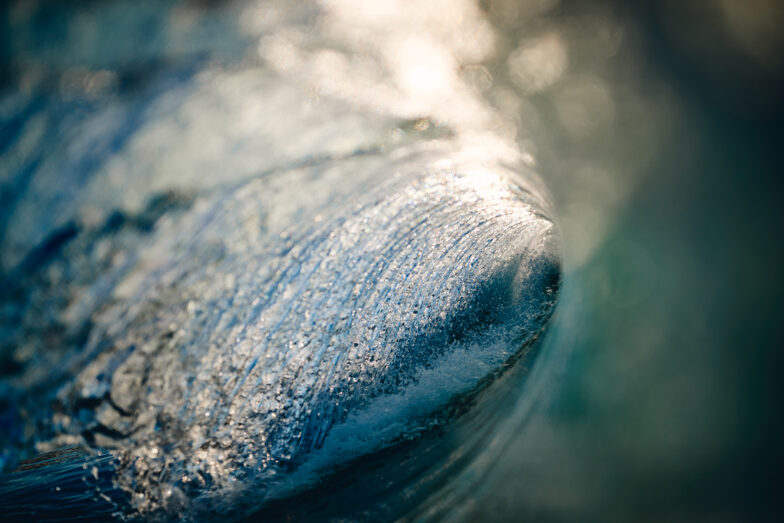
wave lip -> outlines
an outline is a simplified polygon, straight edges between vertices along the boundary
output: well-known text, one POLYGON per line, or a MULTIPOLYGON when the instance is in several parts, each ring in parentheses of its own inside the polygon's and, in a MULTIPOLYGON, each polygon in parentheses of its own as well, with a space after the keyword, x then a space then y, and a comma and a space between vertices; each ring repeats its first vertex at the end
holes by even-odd
POLYGON ((99 315, 84 353, 95 355, 59 398, 75 414, 64 422, 65 431, 89 436, 91 445, 118 450, 117 480, 141 513, 241 513, 255 510, 266 501, 295 491, 337 466, 416 433, 455 397, 470 392, 522 351, 540 333, 553 307, 560 273, 559 243, 546 199, 525 176, 497 167, 470 165, 439 167, 443 152, 414 152, 391 165, 369 158, 343 162, 333 180, 330 166, 310 166, 251 181, 195 206, 180 219, 162 226, 114 291, 117 303, 99 315))

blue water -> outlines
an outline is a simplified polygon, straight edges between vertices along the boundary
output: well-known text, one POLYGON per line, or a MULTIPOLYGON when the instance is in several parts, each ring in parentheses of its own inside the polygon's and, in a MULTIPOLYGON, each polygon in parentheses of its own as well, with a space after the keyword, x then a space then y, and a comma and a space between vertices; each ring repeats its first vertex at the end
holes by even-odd
POLYGON ((776 345, 778 263, 775 158, 780 54, 760 36, 777 9, 763 17, 740 16, 722 3, 706 2, 706 34, 714 54, 694 42, 678 8, 497 0, 415 4, 240 2, 10 4, 2 9, 0 104, 0 432, 0 505, 9 519, 151 519, 351 520, 696 519, 762 517, 768 513, 775 459, 776 345))
MULTIPOLYGON (((318 98, 271 63, 256 59, 210 61, 190 50, 177 66, 158 66, 150 56, 133 54, 145 69, 138 84, 127 86, 121 50, 95 47, 84 57, 95 70, 68 66, 65 56, 55 59, 59 87, 44 79, 30 94, 15 86, 23 103, 9 105, 9 152, 27 164, 10 166, 4 249, 6 327, 10 430, 5 440, 9 468, 40 451, 85 447, 102 457, 83 456, 12 474, 3 493, 7 504, 36 505, 54 515, 62 495, 64 512, 98 516, 105 508, 90 508, 96 498, 112 505, 112 513, 133 517, 246 517, 327 482, 332 475, 392 460, 391 479, 422 497, 434 488, 427 477, 454 468, 434 433, 448 428, 491 383, 522 357, 531 357, 556 303, 561 274, 561 241, 545 186, 504 135, 492 131, 490 108, 470 107, 479 100, 450 75, 432 78, 416 69, 418 57, 402 56, 397 68, 421 81, 441 82, 442 93, 466 105, 466 113, 437 119, 443 108, 429 100, 431 115, 407 118, 408 106, 421 106, 416 83, 374 100, 384 109, 369 110, 351 93, 318 98), (399 481, 399 454, 413 451, 411 483, 399 481), (81 481, 91 475, 103 483, 93 491, 81 481), (33 503, 38 489, 50 496, 33 503)), ((91 12, 100 31, 123 5, 91 12)), ((321 53, 326 36, 302 47, 302 53, 321 53)), ((393 498, 400 493, 386 487, 365 496, 393 498)), ((76 34, 63 42, 77 53, 84 44, 76 34)), ((450 49, 444 43, 421 43, 435 53, 450 49)), ((196 10, 192 15, 209 25, 212 13, 196 10)), ((300 24, 296 10, 281 8, 300 24)))

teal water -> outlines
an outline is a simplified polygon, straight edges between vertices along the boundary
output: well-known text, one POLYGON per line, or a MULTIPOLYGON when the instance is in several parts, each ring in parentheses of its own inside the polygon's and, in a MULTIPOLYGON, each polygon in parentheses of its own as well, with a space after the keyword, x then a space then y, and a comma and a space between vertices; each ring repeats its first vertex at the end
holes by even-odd
MULTIPOLYGON (((563 234, 563 277, 555 316, 530 350, 510 360, 469 393, 445 403, 437 421, 381 450, 369 448, 262 506, 219 505, 225 517, 252 519, 597 520, 776 520, 778 472, 781 464, 778 372, 781 362, 780 144, 782 53, 775 22, 782 10, 765 3, 737 10, 723 2, 700 2, 686 12, 671 4, 629 6, 602 2, 467 2, 432 7, 361 8, 345 2, 317 6, 280 4, 155 4, 143 9, 118 1, 101 6, 16 3, 3 9, 0 256, 4 276, 1 364, 3 466, 9 472, 40 453, 70 446, 121 450, 128 437, 129 398, 145 395, 129 385, 129 393, 111 398, 117 408, 97 408, 106 385, 98 362, 81 399, 62 400, 76 372, 101 353, 107 340, 162 336, 168 312, 154 312, 127 332, 112 326, 122 325, 122 304, 146 295, 148 280, 128 278, 180 248, 167 232, 186 224, 197 229, 204 203, 263 174, 268 180, 295 169, 303 181, 295 193, 312 195, 307 212, 317 214, 319 191, 299 191, 310 173, 329 173, 330 188, 347 187, 343 196, 350 205, 364 182, 351 172, 395 172, 418 145, 447 142, 447 154, 426 146, 422 158, 443 155, 459 165, 488 160, 538 174, 546 187, 547 210, 563 234)), ((129 496, 109 458, 78 455, 50 466, 15 472, 5 478, 2 502, 22 519, 31 509, 48 516, 99 518, 145 503, 129 496), (83 487, 96 459, 107 500, 83 487), (72 505, 47 490, 61 485, 68 490, 72 505)), ((193 294, 220 299, 228 279, 208 285, 189 280, 193 294)), ((224 259, 220 251, 206 248, 194 260, 224 259)), ((291 220, 297 208, 286 208, 270 224, 291 220)), ((166 482, 137 482, 136 495, 166 482)), ((239 224, 254 213, 237 206, 239 224)), ((447 366, 437 376, 461 375, 447 366)))

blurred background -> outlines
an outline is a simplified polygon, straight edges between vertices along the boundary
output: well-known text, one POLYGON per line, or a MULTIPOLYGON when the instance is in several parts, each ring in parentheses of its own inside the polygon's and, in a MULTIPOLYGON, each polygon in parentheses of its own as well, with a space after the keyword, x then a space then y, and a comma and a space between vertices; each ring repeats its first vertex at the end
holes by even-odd
POLYGON ((558 41, 568 59, 568 72, 533 101, 545 131, 541 129, 540 169, 553 190, 565 235, 569 274, 553 338, 548 339, 536 380, 541 399, 527 414, 519 432, 492 469, 469 513, 470 517, 545 520, 774 520, 781 517, 781 432, 782 260, 781 152, 784 55, 782 24, 784 5, 777 2, 696 1, 692 2, 608 3, 562 2, 536 21, 521 22, 521 2, 490 2, 490 17, 511 41, 537 29, 545 35, 526 51, 514 50, 506 63, 514 87, 531 87, 515 66, 558 41))
MULTIPOLYGON (((469 138, 478 127, 510 141, 550 188, 564 237, 565 277, 558 311, 529 375, 521 381, 484 457, 454 480, 470 487, 419 508, 418 515, 458 520, 779 520, 781 512, 782 422, 780 372, 782 365, 782 114, 784 107, 784 5, 776 0, 709 0, 646 2, 543 0, 489 0, 478 2, 209 2, 10 2, 0 9, 0 259, 5 285, 36 245, 76 216, 79 223, 97 223, 113 208, 139 211, 153 189, 188 193, 312 154, 337 154, 373 144, 389 143, 443 126, 469 138), (338 100, 312 120, 289 112, 290 99, 272 93, 276 77, 297 84, 322 106, 338 100), (412 122, 380 133, 387 118, 412 122), (255 73, 274 79, 259 88, 255 73)), ((5 295, 0 356, 3 378, 4 467, 15 463, 14 452, 34 436, 17 427, 15 406, 23 392, 13 381, 37 360, 45 343, 57 343, 59 319, 16 322, 17 301, 5 295), (24 342, 45 330, 40 346, 24 342)))

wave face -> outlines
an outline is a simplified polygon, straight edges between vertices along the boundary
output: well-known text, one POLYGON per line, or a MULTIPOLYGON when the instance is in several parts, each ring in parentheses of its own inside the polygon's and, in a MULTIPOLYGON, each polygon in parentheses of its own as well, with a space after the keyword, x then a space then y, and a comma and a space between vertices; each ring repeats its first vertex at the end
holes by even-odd
POLYGON ((437 167, 418 155, 398 161, 388 176, 367 165, 340 165, 356 175, 347 188, 321 166, 283 174, 279 180, 252 181, 200 207, 158 233, 140 257, 164 262, 138 261, 143 269, 131 272, 134 294, 101 314, 85 350, 94 360, 61 395, 66 405, 96 404, 91 415, 73 419, 67 431, 125 435, 112 444, 122 451, 120 481, 144 493, 144 508, 181 509, 187 493, 195 490, 197 501, 212 510, 244 490, 258 503, 271 477, 295 468, 322 447, 334 465, 391 443, 417 427, 456 396, 469 392, 532 341, 549 315, 559 278, 560 264, 552 223, 534 196, 521 187, 513 174, 463 166, 437 167))
MULTIPOLYGON (((318 77, 324 60, 338 68, 342 59, 324 45, 363 47, 365 41, 332 43, 334 29, 351 26, 350 4, 318 10, 280 6, 274 26, 254 29, 261 61, 205 62, 197 48, 181 68, 149 66, 140 77, 122 76, 122 55, 107 58, 120 72, 65 70, 55 95, 45 83, 20 97, 9 144, 24 165, 8 175, 14 187, 2 217, 4 290, 4 339, 25 344, 27 357, 3 384, 23 407, 16 426, 33 427, 38 435, 10 443, 45 450, 75 444, 108 452, 80 468, 128 497, 100 511, 163 518, 242 517, 318 484, 338 470, 451 422, 475 394, 531 349, 551 314, 561 278, 560 242, 546 192, 530 166, 532 161, 496 128, 497 116, 450 72, 483 48, 463 49, 446 34, 416 41, 393 34, 377 34, 374 60, 393 69, 383 74, 353 64, 349 70, 369 87, 366 94, 351 90, 336 77, 318 77), (291 48, 292 30, 316 27, 325 34, 291 48), (304 75, 321 78, 317 96, 304 75)), ((476 35, 484 27, 473 3, 454 7, 456 20, 477 20, 476 35)), ((14 483, 49 488, 51 479, 34 479, 14 483)), ((107 59, 98 48, 86 60, 106 66, 107 59)), ((74 478, 80 466, 70 462, 62 473, 74 478)), ((220 28, 223 18, 204 15, 220 28)), ((245 41, 225 43, 245 50, 245 41)))

